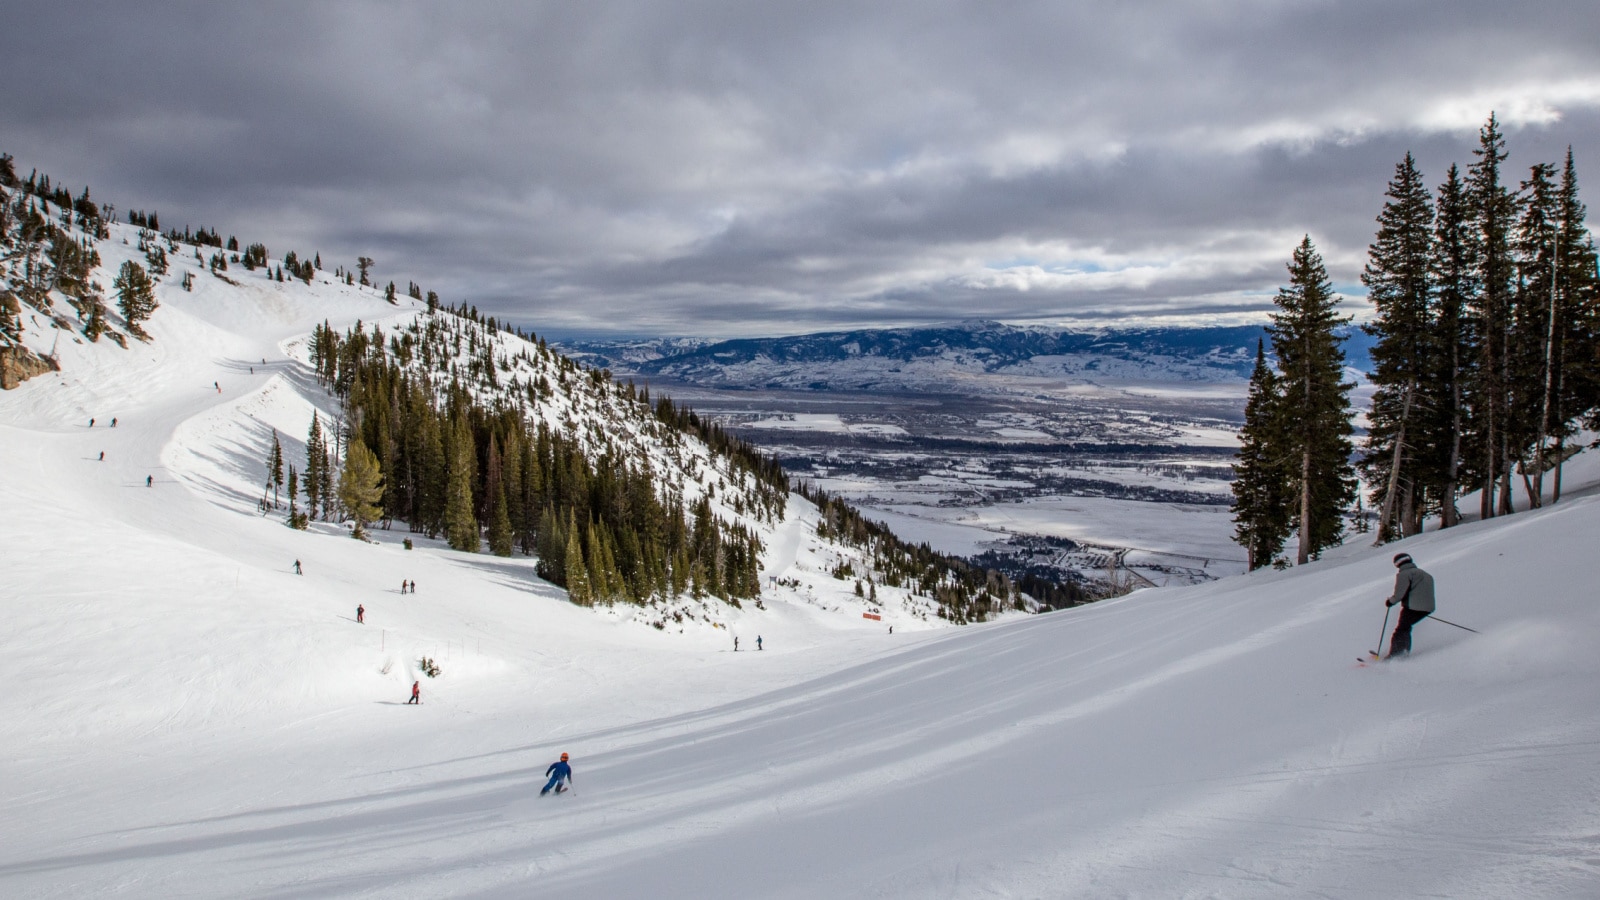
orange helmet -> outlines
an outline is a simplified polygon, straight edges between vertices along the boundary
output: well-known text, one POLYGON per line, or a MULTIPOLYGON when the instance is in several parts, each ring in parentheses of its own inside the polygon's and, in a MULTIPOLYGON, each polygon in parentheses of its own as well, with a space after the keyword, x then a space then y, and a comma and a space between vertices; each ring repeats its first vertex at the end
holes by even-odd
POLYGON ((560 757, 562 761, 566 761, 570 758, 567 752, 563 752, 560 757))

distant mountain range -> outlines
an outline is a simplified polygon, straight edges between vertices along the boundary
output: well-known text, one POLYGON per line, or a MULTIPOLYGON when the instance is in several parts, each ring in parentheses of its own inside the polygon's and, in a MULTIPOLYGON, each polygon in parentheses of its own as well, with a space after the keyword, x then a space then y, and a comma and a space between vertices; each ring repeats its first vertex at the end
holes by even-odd
MULTIPOLYGON (((1258 341, 1267 337, 1263 326, 1165 327, 1064 329, 1035 326, 1018 327, 984 319, 951 324, 891 329, 868 329, 772 338, 749 338, 714 342, 690 338, 620 341, 582 341, 560 344, 563 351, 590 364, 633 375, 664 378, 711 387, 817 390, 934 390, 954 388, 953 378, 966 383, 981 376, 1099 382, 1234 382, 1249 378, 1258 341)), ((1366 370, 1371 338, 1353 328, 1345 345, 1349 367, 1366 370)))

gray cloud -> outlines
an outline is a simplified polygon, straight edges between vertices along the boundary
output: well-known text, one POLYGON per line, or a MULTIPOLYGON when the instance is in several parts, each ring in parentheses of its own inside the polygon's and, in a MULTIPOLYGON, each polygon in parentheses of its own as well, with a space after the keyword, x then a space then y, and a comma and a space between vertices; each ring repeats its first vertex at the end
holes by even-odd
POLYGON ((380 279, 411 280, 538 329, 716 334, 794 332, 847 324, 895 324, 979 315, 1015 320, 1242 311, 1266 304, 1300 235, 1312 234, 1340 285, 1353 287, 1392 166, 1409 149, 1436 183, 1450 161, 1468 164, 1478 125, 1492 108, 1509 123, 1513 166, 1557 158, 1571 142, 1584 177, 1600 162, 1599 8, 1588 2, 1547 2, 1534 17, 1500 4, 1302 3, 964 4, 919 3, 261 4, 12 4, 0 40, 0 149, 123 206, 162 210, 164 223, 191 223, 338 261, 373 255, 380 279))

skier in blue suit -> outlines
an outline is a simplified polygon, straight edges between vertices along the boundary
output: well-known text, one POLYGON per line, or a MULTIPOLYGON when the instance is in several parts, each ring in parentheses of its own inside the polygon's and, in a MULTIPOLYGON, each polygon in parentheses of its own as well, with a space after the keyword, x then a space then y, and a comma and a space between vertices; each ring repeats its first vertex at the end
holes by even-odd
POLYGON ((559 761, 553 764, 547 769, 546 774, 550 779, 541 791, 541 796, 548 794, 554 789, 557 794, 562 793, 568 789, 564 782, 570 782, 572 778, 572 771, 568 761, 569 755, 563 752, 559 761))

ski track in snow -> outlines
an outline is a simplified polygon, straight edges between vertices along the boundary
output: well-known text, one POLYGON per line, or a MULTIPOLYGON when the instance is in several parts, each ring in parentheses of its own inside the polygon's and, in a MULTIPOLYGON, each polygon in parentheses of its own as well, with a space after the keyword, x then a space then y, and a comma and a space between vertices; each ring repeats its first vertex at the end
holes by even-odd
MULTIPOLYGON (((356 288, 253 282, 231 289, 201 272, 194 295, 165 290, 149 346, 62 345, 63 370, 0 396, 0 481, 7 566, 0 651, 11 677, 0 710, 9 732, 0 769, 0 896, 937 897, 1600 897, 1600 619, 1592 538, 1600 524, 1600 465, 1580 456, 1568 470, 1572 496, 1555 508, 1409 539, 1404 547, 1439 579, 1442 616, 1483 630, 1481 637, 1424 621, 1412 660, 1361 668, 1350 659, 1372 646, 1392 579, 1387 550, 1352 544, 1307 567, 1131 596, 1047 616, 946 630, 885 629, 796 594, 727 621, 750 647, 761 632, 769 649, 733 654, 722 628, 662 635, 617 616, 572 607, 523 560, 455 554, 426 539, 407 552, 396 530, 362 545, 328 524, 300 534, 256 513, 255 479, 276 427, 295 461, 313 405, 331 411, 298 358, 312 324, 409 315, 356 288), (544 769, 563 749, 573 753, 574 794, 539 799, 544 769), (416 674, 419 655, 439 660, 440 679, 416 674), (422 678, 423 706, 403 707, 412 680, 422 678)), ((769 540, 766 574, 781 576, 816 553, 798 507, 769 540)))

